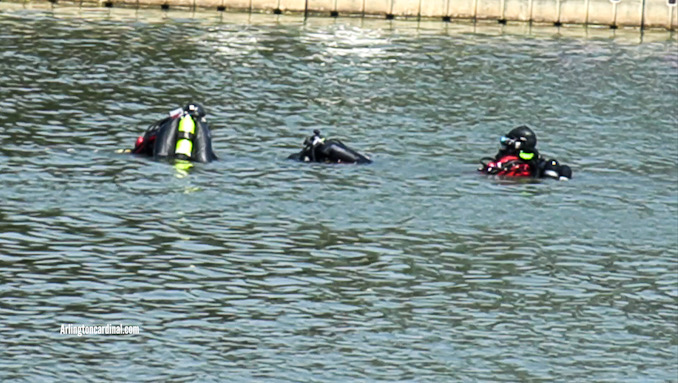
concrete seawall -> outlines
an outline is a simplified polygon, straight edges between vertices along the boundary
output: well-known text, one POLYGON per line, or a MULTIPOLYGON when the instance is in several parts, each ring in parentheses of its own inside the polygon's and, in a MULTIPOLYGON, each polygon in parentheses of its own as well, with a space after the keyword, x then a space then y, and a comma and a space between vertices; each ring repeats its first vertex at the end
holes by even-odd
POLYGON ((489 20, 504 24, 512 22, 528 22, 559 25, 571 24, 608 26, 612 28, 622 27, 661 28, 673 31, 678 24, 678 9, 675 0, 75 0, 31 0, 39 2, 93 4, 108 7, 159 7, 163 9, 177 8, 189 8, 212 9, 218 11, 285 14, 290 13, 301 13, 312 16, 347 17, 375 17, 391 19, 438 19, 446 22, 460 19, 469 20, 489 20))

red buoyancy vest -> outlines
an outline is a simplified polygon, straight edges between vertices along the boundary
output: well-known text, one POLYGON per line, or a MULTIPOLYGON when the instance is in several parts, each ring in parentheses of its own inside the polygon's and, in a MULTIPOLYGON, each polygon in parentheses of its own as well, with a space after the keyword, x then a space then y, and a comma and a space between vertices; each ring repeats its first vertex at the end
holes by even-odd
POLYGON ((532 175, 530 164, 525 162, 515 155, 506 155, 498 160, 490 162, 486 165, 484 172, 488 174, 511 177, 531 177, 532 175))

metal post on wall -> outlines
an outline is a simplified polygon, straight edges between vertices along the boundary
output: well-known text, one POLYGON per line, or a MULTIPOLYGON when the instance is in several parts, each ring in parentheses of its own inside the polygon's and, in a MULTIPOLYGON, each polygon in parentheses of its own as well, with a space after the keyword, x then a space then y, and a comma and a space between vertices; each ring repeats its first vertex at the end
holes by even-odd
POLYGON ((556 3, 557 9, 557 14, 556 21, 554 24, 554 25, 559 26, 561 25, 561 14, 562 10, 561 9, 562 7, 561 0, 557 0, 557 5, 556 3))
POLYGON ((613 29, 616 29, 617 27, 617 4, 622 0, 610 0, 613 6, 613 22, 611 26, 609 26, 613 29))

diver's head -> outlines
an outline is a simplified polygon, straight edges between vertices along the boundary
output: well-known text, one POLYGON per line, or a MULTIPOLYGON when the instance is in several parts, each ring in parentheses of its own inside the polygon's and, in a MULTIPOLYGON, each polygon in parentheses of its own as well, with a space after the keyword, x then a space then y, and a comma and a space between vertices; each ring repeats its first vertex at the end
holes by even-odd
POLYGON ((321 134, 320 130, 316 129, 314 130, 313 131, 313 136, 307 137, 304 141, 304 146, 315 146, 320 143, 324 143, 324 139, 321 135, 321 134))
POLYGON ((513 129, 506 135, 500 138, 500 142, 502 150, 515 151, 534 151, 537 144, 537 138, 535 133, 528 127, 523 125, 513 129))
POLYGON ((188 103, 184 108, 185 111, 190 115, 195 118, 204 118, 206 115, 205 109, 199 104, 197 103, 188 103))

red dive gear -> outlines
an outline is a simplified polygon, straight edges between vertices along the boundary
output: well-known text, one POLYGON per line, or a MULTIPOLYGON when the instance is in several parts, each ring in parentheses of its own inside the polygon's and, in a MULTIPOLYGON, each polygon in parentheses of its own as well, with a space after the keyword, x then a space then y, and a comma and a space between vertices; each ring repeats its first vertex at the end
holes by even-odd
POLYGON ((487 174, 511 177, 532 177, 533 173, 529 163, 525 162, 515 155, 505 155, 498 160, 487 163, 482 171, 487 174))

